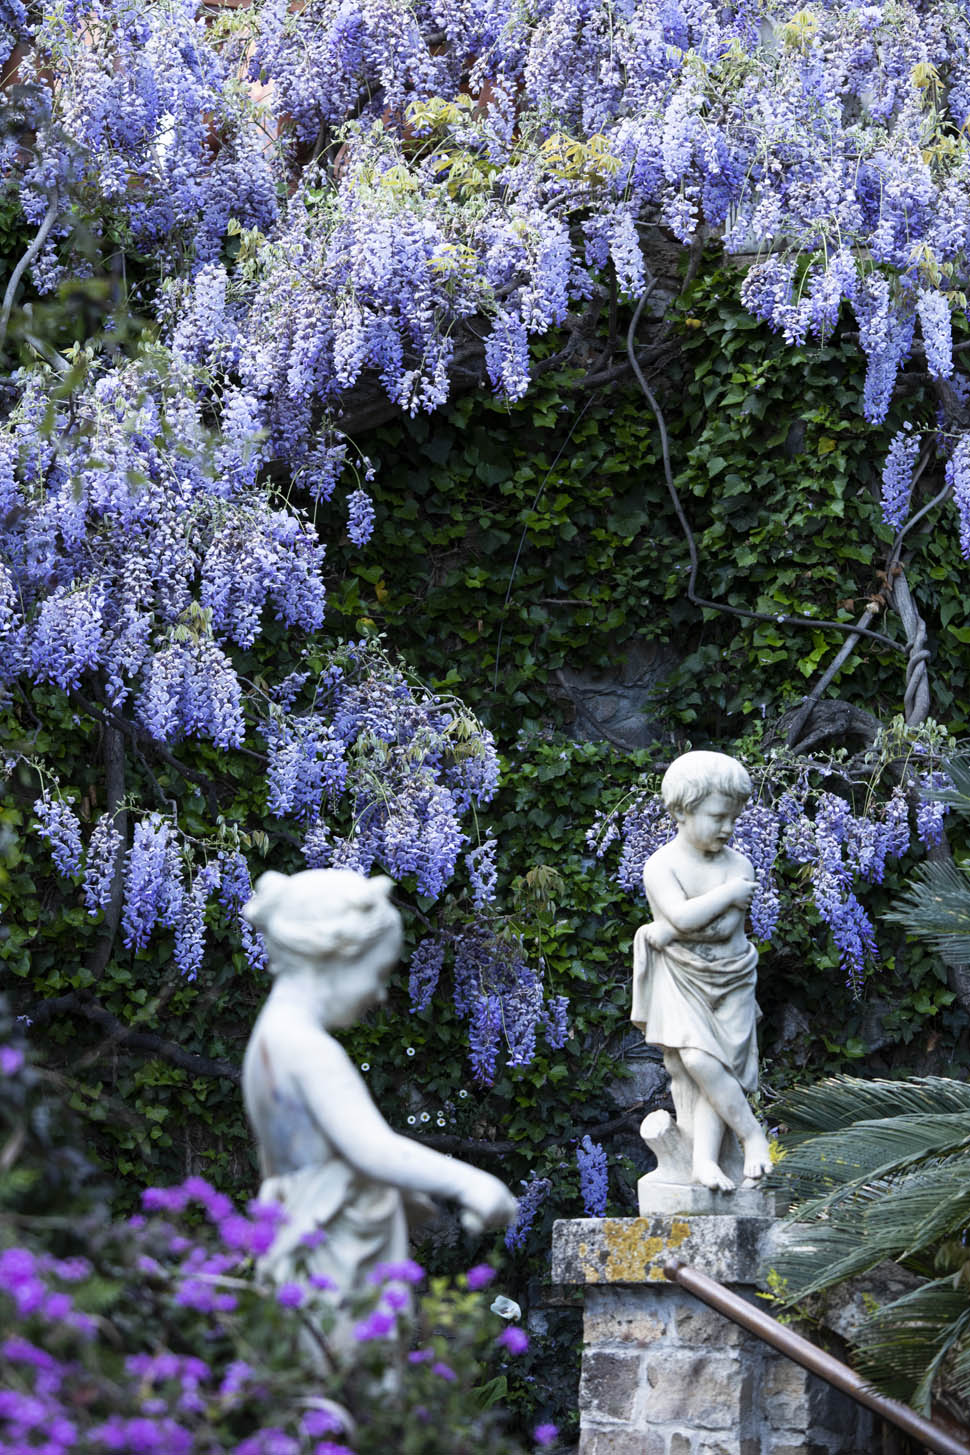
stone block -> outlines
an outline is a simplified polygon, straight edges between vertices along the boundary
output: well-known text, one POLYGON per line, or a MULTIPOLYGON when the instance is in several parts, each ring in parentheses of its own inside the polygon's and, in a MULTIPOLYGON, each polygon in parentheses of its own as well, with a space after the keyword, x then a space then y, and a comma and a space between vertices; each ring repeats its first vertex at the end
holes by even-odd
POLYGON ((646 1425, 673 1424, 685 1425, 695 1429, 730 1429, 739 1427, 749 1411, 751 1402, 751 1374, 742 1368, 741 1362, 734 1354, 689 1352, 685 1349, 653 1349, 644 1355, 644 1384, 637 1404, 638 1416, 646 1425))
POLYGON ((631 1421, 637 1396, 640 1374, 640 1355, 635 1352, 616 1352, 586 1348, 583 1355, 579 1396, 580 1408, 583 1414, 626 1422, 631 1421))
POLYGON ((668 1312, 666 1290, 613 1286, 590 1288, 587 1293, 584 1314, 584 1342, 587 1347, 616 1342, 646 1346, 664 1338, 667 1333, 668 1312))
POLYGON ((673 1332, 678 1343, 687 1346, 713 1346, 719 1348, 734 1348, 748 1341, 749 1336, 736 1324, 689 1295, 683 1295, 674 1308, 673 1332))
POLYGON ((858 1447, 850 1446, 843 1440, 837 1440, 833 1443, 823 1443, 808 1436, 799 1439, 790 1433, 778 1436, 767 1433, 763 1444, 763 1455, 834 1455, 844 1455, 851 1448, 854 1455, 873 1455, 879 1447, 875 1443, 858 1447))
POLYGON ((693 1455, 762 1455, 761 1442, 757 1437, 743 1437, 734 1432, 711 1435, 700 1434, 695 1445, 693 1455))
POLYGON ((667 1455, 665 1437, 659 1432, 642 1432, 616 1427, 590 1426, 584 1425, 581 1430, 577 1455, 667 1455))
POLYGON ((756 1284, 763 1255, 763 1247, 774 1220, 768 1217, 740 1217, 725 1215, 558 1220, 553 1227, 552 1280, 567 1284, 621 1284, 666 1283, 663 1266, 674 1258, 727 1284, 756 1284))
POLYGON ((771 1427, 777 1430, 791 1429, 808 1431, 812 1413, 811 1375, 801 1367, 783 1356, 766 1360, 763 1374, 762 1399, 765 1418, 771 1427))

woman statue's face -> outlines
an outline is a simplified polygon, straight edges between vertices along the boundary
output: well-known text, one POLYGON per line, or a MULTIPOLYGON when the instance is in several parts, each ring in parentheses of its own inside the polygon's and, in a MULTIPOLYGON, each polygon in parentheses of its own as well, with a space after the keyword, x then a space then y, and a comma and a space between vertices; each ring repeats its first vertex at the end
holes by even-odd
POLYGON ((339 968, 330 968, 325 972, 327 980, 326 1025, 337 1028, 346 1028, 356 1023, 366 1010, 386 999, 389 973, 397 957, 396 952, 388 959, 387 946, 377 947, 339 968))

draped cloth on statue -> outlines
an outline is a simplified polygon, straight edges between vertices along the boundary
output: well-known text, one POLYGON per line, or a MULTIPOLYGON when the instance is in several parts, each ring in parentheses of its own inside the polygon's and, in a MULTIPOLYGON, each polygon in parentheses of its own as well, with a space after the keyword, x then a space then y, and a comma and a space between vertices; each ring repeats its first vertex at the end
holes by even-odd
POLYGON ((633 1006, 630 1019, 644 1033, 645 1041, 670 1049, 699 1049, 719 1060, 737 1079, 745 1091, 754 1091, 758 1084, 758 1057, 756 1025, 760 1012, 755 999, 757 951, 750 943, 743 954, 707 960, 683 942, 674 941, 661 950, 653 949, 646 936, 647 926, 640 926, 634 937, 633 1006))
POLYGON ((305 1280, 308 1275, 326 1275, 341 1293, 366 1288, 368 1276, 379 1262, 397 1262, 408 1256, 408 1235, 404 1202, 397 1188, 364 1177, 335 1155, 326 1164, 266 1178, 260 1188, 260 1201, 280 1203, 287 1215, 268 1252, 259 1260, 260 1271, 277 1283, 305 1280), (325 1233, 325 1239, 310 1247, 301 1240, 320 1229, 325 1233))

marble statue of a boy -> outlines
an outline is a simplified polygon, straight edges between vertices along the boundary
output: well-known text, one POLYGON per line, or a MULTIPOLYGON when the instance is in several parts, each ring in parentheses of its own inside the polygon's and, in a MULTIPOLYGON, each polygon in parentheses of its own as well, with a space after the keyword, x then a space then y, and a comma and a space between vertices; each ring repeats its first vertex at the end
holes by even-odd
POLYGON ((736 1184, 723 1168, 722 1141, 728 1128, 742 1144, 744 1180, 756 1180, 771 1168, 767 1137, 748 1105, 745 1093, 756 1089, 758 1070, 756 1023, 759 1013, 755 998, 757 952, 745 936, 745 916, 756 886, 751 861, 728 845, 734 825, 752 789, 748 773, 739 762, 719 752, 691 751, 674 760, 660 784, 664 802, 677 824, 677 835, 648 858, 642 876, 654 920, 637 931, 634 942, 633 1022, 643 1030, 647 1042, 663 1047, 679 1131, 690 1143, 692 1180, 716 1191, 732 1191, 736 1184))
MULTIPOLYGON (((273 872, 263 874, 242 913, 264 936, 274 986, 254 1026, 243 1062, 243 1090, 247 1114, 258 1142, 263 1179, 260 1199, 282 1204, 286 1217, 260 1269, 277 1283, 316 1275, 338 1306, 343 1296, 362 1289, 378 1263, 401 1261, 408 1253, 408 1216, 422 1221, 429 1211, 428 1194, 450 1199, 462 1206, 467 1227, 508 1224, 517 1211, 516 1199, 498 1178, 392 1131, 374 1105, 361 1073, 329 1031, 351 1026, 369 1006, 385 998, 388 974, 397 961, 402 944, 401 918, 388 897, 392 881, 347 870, 309 870, 289 877, 273 872)), ((339 1318, 334 1344, 341 1345, 339 1318)))

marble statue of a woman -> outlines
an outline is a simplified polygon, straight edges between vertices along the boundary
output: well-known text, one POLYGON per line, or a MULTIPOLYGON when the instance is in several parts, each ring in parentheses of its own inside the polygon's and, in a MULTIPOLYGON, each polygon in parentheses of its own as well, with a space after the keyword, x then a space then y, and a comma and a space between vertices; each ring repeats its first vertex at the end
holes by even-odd
POLYGON ((359 1071, 329 1031, 351 1026, 369 1006, 385 998, 387 978, 401 951, 401 919, 389 899, 391 881, 346 870, 310 870, 289 877, 272 871, 261 876, 243 913, 264 936, 274 986, 254 1026, 243 1063, 243 1090, 247 1114, 258 1142, 263 1180, 259 1197, 283 1205, 286 1217, 260 1267, 276 1283, 322 1274, 333 1286, 333 1301, 362 1288, 378 1263, 399 1261, 408 1255, 408 1213, 419 1218, 429 1212, 428 1196, 450 1199, 462 1206, 464 1222, 472 1229, 508 1223, 516 1213, 516 1199, 497 1178, 392 1131, 375 1106, 359 1071))

